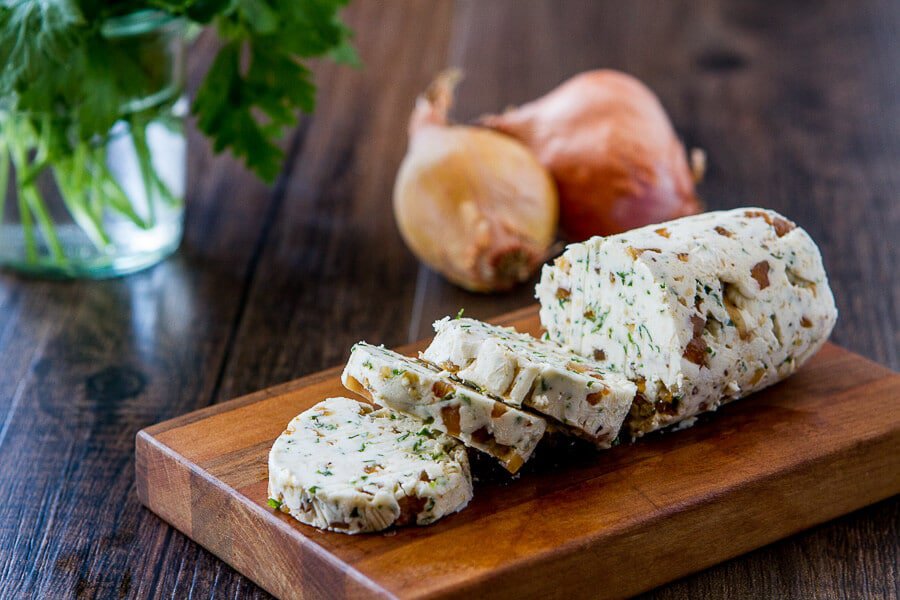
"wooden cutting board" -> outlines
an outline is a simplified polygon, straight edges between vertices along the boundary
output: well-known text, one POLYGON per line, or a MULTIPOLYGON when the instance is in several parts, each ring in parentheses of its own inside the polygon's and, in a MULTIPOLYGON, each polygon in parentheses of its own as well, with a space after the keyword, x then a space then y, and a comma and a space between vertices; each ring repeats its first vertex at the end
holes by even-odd
MULTIPOLYGON (((547 450, 513 482, 504 477, 481 477, 470 507, 431 526, 403 528, 388 533, 351 536, 315 530, 267 507, 267 456, 270 446, 291 418, 327 396, 348 395, 339 382, 340 367, 177 418, 140 431, 136 441, 137 491, 144 505, 277 597, 617 597, 635 594, 730 558, 900 492, 900 375, 830 343, 788 381, 723 408, 686 431, 648 436, 635 444, 559 457, 547 450)), ((533 334, 540 328, 535 306, 495 320, 533 334)), ((401 349, 409 353, 426 346, 425 342, 401 349)))

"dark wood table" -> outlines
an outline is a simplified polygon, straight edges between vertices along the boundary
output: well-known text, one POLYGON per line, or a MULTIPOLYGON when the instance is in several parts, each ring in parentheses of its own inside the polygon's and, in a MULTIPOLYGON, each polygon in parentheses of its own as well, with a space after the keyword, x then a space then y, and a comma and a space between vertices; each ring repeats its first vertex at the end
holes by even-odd
MULTIPOLYGON (((145 273, 117 281, 53 283, 0 274, 0 597, 264 597, 266 593, 140 506, 134 489, 133 438, 140 427, 340 363, 357 339, 394 345, 427 335, 432 319, 465 307, 467 316, 488 317, 532 302, 530 284, 503 296, 477 296, 458 291, 418 264, 399 238, 389 204, 394 175, 405 150, 405 127, 412 100, 436 71, 449 64, 466 69, 455 114, 461 121, 536 97, 575 72, 602 66, 631 71, 658 92, 686 143, 707 150, 710 170, 700 190, 710 209, 760 203, 792 216, 820 243, 841 313, 833 341, 900 370, 900 105, 900 4, 893 2, 577 2, 498 0, 483 2, 357 0, 347 12, 365 67, 362 71, 318 64, 319 108, 285 140, 288 158, 278 183, 266 188, 227 157, 212 157, 206 142, 192 132, 187 227, 183 248, 175 257, 145 273)), ((900 556, 900 503, 894 498, 667 586, 649 595, 662 598, 735 597, 897 597, 900 556)), ((197 82, 209 60, 215 41, 202 36, 190 54, 191 82, 197 82)))

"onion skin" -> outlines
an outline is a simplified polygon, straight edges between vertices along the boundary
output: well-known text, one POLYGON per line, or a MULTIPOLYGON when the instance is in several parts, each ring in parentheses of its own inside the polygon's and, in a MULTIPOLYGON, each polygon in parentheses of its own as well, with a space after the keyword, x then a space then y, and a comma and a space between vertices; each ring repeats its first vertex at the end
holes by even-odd
POLYGON ((657 97, 641 82, 626 74, 610 70, 598 70, 583 73, 571 78, 543 97, 502 114, 483 117, 480 124, 520 140, 530 148, 555 179, 559 192, 561 229, 569 240, 583 240, 595 235, 607 235, 700 212, 702 207, 695 194, 694 180, 685 151, 657 97))
POLYGON ((555 239, 558 216, 558 204, 554 182, 547 171, 524 145, 504 135, 482 128, 447 124, 446 115, 455 78, 452 73, 442 75, 418 102, 410 121, 410 146, 398 172, 394 190, 394 214, 403 239, 418 258, 452 282, 470 291, 487 292, 504 290, 528 279, 547 257, 548 249, 555 239))

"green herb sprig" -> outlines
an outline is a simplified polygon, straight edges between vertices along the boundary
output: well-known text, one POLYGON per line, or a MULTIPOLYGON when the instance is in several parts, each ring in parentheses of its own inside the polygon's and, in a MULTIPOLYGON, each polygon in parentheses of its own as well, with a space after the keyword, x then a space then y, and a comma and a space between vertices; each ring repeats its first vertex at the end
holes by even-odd
POLYGON ((0 164, 0 220, 5 211, 7 183, 14 182, 26 262, 46 262, 66 271, 70 261, 45 196, 47 179, 52 179, 69 214, 102 256, 109 256, 116 242, 107 225, 110 216, 126 220, 138 230, 151 230, 160 222, 163 209, 180 210, 184 199, 165 182, 158 170, 148 131, 159 125, 181 136, 179 119, 183 84, 177 48, 185 38, 205 27, 217 30, 222 45, 197 91, 191 109, 201 130, 210 138, 217 152, 229 150, 262 178, 272 182, 280 172, 284 156, 278 144, 286 129, 293 125, 298 112, 313 110, 315 89, 305 59, 322 55, 346 63, 359 62, 349 42, 351 32, 337 17, 346 0, 7 0, 0 2, 0 164), (113 139, 132 144, 145 202, 127 193, 110 166, 107 144, 113 139))
POLYGON ((349 42, 350 32, 337 15, 348 0, 121 0, 113 3, 96 0, 10 0, 0 5, 0 61, 4 66, 0 78, 0 108, 22 115, 36 115, 28 124, 40 139, 47 140, 46 164, 75 156, 79 145, 105 136, 131 100, 159 89, 161 79, 167 77, 158 56, 110 38, 105 26, 111 19, 149 10, 176 18, 193 27, 215 27, 223 43, 196 94, 192 109, 201 130, 210 137, 216 151, 231 150, 262 178, 272 181, 280 171, 283 154, 277 143, 286 128, 294 124, 297 112, 313 110, 315 90, 310 71, 301 60, 324 55, 345 63, 359 62, 349 42))

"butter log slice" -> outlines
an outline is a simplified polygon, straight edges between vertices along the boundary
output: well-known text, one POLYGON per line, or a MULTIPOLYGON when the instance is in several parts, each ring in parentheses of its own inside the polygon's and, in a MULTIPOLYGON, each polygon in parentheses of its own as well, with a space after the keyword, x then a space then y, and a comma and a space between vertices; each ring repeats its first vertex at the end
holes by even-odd
POLYGON ((434 322, 436 335, 429 347, 421 354, 422 358, 452 373, 460 379, 516 407, 525 406, 550 417, 567 426, 568 430, 602 448, 608 448, 618 435, 635 396, 636 386, 622 375, 610 372, 592 359, 583 357, 553 342, 542 341, 509 328, 492 325, 468 318, 444 319, 434 322))
POLYGON ((368 398, 373 402, 422 420, 427 426, 435 428, 458 439, 468 446, 484 452, 497 459, 511 473, 516 473, 529 458, 545 431, 546 423, 542 418, 512 407, 489 397, 475 389, 449 378, 433 365, 385 349, 360 342, 354 346, 342 376, 345 387, 368 398))
POLYGON ((377 410, 368 404, 345 398, 328 398, 294 418, 275 442, 269 454, 269 503, 300 521, 318 528, 350 534, 383 530, 393 525, 428 524, 465 507, 472 497, 473 491, 469 464, 465 448, 453 438, 423 426, 421 422, 386 409, 377 410))
POLYGON ((692 424, 693 416, 770 385, 790 375, 823 345, 835 324, 837 312, 818 248, 806 232, 775 212, 755 207, 703 214, 572 245, 551 265, 545 266, 536 293, 541 305, 540 316, 549 338, 635 381, 639 390, 626 424, 634 437, 675 423, 692 424))

